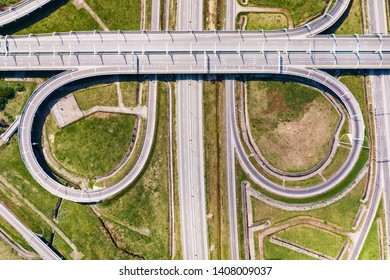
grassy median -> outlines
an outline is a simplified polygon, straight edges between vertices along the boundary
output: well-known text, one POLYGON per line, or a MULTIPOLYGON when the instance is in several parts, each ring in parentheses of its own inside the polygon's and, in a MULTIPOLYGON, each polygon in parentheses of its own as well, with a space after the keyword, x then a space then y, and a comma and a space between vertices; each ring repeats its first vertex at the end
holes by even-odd
POLYGON ((208 236, 210 251, 210 259, 229 259, 230 255, 229 233, 228 212, 228 206, 226 184, 226 162, 225 107, 225 99, 223 83, 219 82, 211 82, 205 81, 204 85, 203 104, 204 116, 205 174, 206 196, 207 213, 208 217, 208 236))

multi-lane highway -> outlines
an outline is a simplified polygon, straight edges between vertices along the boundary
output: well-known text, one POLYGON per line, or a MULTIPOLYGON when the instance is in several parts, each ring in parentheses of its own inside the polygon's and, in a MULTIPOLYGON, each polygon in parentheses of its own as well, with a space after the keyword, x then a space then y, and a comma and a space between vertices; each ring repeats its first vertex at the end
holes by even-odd
POLYGON ((5 36, 0 39, 0 69, 5 70, 31 70, 54 69, 59 70, 73 68, 113 66, 117 65, 130 67, 128 73, 141 74, 189 73, 196 74, 221 73, 252 73, 267 72, 269 68, 286 66, 299 67, 309 67, 323 69, 385 69, 390 67, 390 37, 378 35, 364 36, 318 36, 311 38, 293 38, 284 36, 270 40, 257 32, 163 32, 104 32, 60 33, 41 35, 19 36, 5 36))
MULTIPOLYGON (((283 196, 299 198, 308 197, 325 192, 339 183, 352 169, 358 158, 364 136, 364 124, 359 106, 352 94, 336 78, 314 69, 390 69, 390 37, 378 34, 370 36, 355 35, 340 37, 332 35, 324 36, 313 36, 327 29, 341 17, 350 4, 350 0, 339 0, 326 15, 300 28, 289 30, 249 32, 231 31, 221 31, 201 32, 203 3, 191 4, 195 1, 179 1, 178 30, 191 30, 175 32, 170 31, 112 32, 76 32, 21 36, 6 36, 0 38, 0 70, 75 70, 65 72, 48 81, 34 92, 22 114, 19 132, 19 143, 22 157, 29 171, 42 186, 55 195, 78 202, 96 202, 112 196, 127 187, 139 174, 147 160, 154 136, 156 100, 157 91, 155 82, 149 88, 148 122, 145 142, 140 156, 133 170, 121 181, 110 188, 85 191, 71 189, 61 185, 46 174, 36 160, 32 145, 31 136, 34 118, 39 106, 54 90, 67 83, 88 77, 100 75, 133 74, 191 74, 191 76, 179 76, 192 81, 179 82, 178 113, 178 128, 179 183, 180 187, 184 254, 187 259, 206 259, 208 255, 204 199, 203 142, 201 88, 193 75, 214 73, 237 74, 256 73, 288 75, 311 80, 324 85, 341 100, 350 118, 353 143, 348 160, 333 178, 312 188, 303 190, 284 188, 269 181, 252 166, 241 144, 235 114, 233 75, 226 82, 226 115, 230 234, 232 259, 238 259, 237 211, 236 207, 234 163, 235 149, 241 164, 252 179, 269 191, 283 196)), ((236 1, 227 1, 226 30, 234 30, 236 1)), ((152 9, 152 15, 159 15, 159 1, 155 0, 152 9)), ((159 22, 155 16, 151 26, 153 30, 159 30, 159 22)), ((383 98, 380 109, 387 110, 387 101, 383 98)), ((383 120, 383 125, 388 127, 388 121, 383 120)), ((383 20, 377 17, 379 26, 383 20)))
MULTIPOLYGON (((177 95, 178 164, 181 224, 183 259, 199 259, 203 260, 208 259, 208 247, 206 215, 205 186, 203 139, 203 85, 198 75, 179 75, 176 89, 177 95)), ((177 30, 201 30, 203 22, 203 4, 201 0, 191 1, 178 0, 177 30)))

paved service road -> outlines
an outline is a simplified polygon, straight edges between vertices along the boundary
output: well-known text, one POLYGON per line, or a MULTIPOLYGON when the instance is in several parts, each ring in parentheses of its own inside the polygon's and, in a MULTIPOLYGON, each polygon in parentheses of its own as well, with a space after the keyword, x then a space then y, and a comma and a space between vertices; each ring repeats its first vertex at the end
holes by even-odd
POLYGON ((13 227, 16 231, 22 235, 22 236, 29 244, 43 259, 50 260, 61 260, 61 257, 59 256, 47 245, 35 234, 22 224, 13 214, 10 210, 1 203, 0 204, 0 216, 13 227))

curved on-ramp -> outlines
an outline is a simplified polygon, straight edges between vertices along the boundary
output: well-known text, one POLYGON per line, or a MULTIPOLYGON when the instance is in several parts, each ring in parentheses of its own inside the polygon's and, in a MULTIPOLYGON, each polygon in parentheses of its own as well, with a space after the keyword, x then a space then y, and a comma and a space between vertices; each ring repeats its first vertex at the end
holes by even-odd
POLYGON ((50 2, 55 0, 26 0, 21 2, 14 6, 7 8, 4 11, 0 12, 0 27, 15 21, 27 15, 28 15, 37 9, 40 8, 50 2))
POLYGON ((119 182, 109 188, 90 190, 80 190, 66 187, 53 179, 42 169, 35 156, 33 149, 31 133, 33 128, 34 119, 38 109, 42 102, 57 89, 64 85, 74 81, 96 76, 129 74, 129 67, 103 67, 99 68, 85 69, 80 70, 64 72, 52 78, 37 89, 30 98, 23 111, 21 117, 21 121, 19 129, 19 146, 22 159, 30 173, 39 184, 52 194, 71 201, 83 203, 89 203, 101 201, 111 197, 123 190, 135 180, 142 170, 147 160, 152 147, 155 129, 156 110, 157 98, 157 92, 149 93, 148 100, 148 109, 146 135, 142 150, 132 170, 119 182))
POLYGON ((239 161, 246 172, 254 182, 268 191, 274 194, 289 198, 300 199, 315 196, 324 193, 333 188, 343 180, 352 170, 358 160, 364 139, 364 132, 365 128, 363 118, 360 107, 350 90, 338 80, 332 76, 326 73, 321 71, 302 68, 289 68, 285 67, 281 74, 289 76, 293 76, 314 81, 324 86, 336 95, 345 108, 347 112, 350 122, 350 129, 352 136, 352 144, 350 153, 347 159, 341 168, 329 179, 318 185, 308 188, 292 188, 281 186, 269 180, 254 167, 246 153, 240 138, 239 129, 237 122, 235 109, 235 102, 234 95, 230 95, 228 106, 232 108, 230 118, 233 125, 233 133, 234 143, 239 161))
MULTIPOLYGON (((156 113, 156 95, 149 96, 147 127, 146 136, 142 151, 134 167, 126 177, 116 184, 109 188, 94 190, 77 190, 64 186, 45 173, 35 157, 31 139, 31 133, 35 115, 39 106, 53 91, 70 82, 94 76, 107 75, 128 74, 130 69, 126 67, 114 67, 107 67, 91 68, 64 72, 56 76, 37 89, 28 102, 22 114, 21 123, 19 130, 19 145, 22 158, 27 168, 37 182, 50 192, 55 195, 71 201, 87 203, 100 201, 113 196, 128 186, 140 173, 146 162, 153 143, 156 113)), ((240 141, 235 115, 234 99, 232 95, 230 105, 232 109, 233 137, 239 160, 254 182, 262 186, 270 192, 287 197, 296 198, 303 198, 313 196, 325 192, 338 184, 351 171, 359 156, 364 136, 364 125, 359 105, 346 87, 333 77, 322 72, 300 68, 283 68, 283 74, 296 76, 310 79, 322 84, 336 94, 344 105, 351 120, 351 129, 354 139, 350 155, 347 161, 334 177, 323 183, 308 189, 291 189, 283 187, 271 182, 258 172, 249 161, 240 141)), ((266 31, 266 38, 285 36, 310 36, 324 31, 342 16, 350 4, 350 0, 338 0, 329 13, 315 21, 304 26, 292 30, 266 31)))

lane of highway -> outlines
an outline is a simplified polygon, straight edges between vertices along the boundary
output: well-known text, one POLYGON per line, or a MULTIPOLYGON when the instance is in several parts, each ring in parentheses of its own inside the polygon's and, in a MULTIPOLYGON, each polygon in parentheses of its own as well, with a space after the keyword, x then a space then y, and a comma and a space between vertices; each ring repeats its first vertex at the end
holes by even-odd
MULTIPOLYGON (((179 75, 177 85, 177 101, 178 161, 181 225, 183 258, 188 260, 199 259, 203 260, 208 259, 208 249, 205 192, 205 186, 203 132, 203 85, 196 75, 179 75)), ((199 0, 193 1, 178 0, 177 30, 201 30, 203 22, 203 1, 199 0)))
MULTIPOLYGON (((229 215, 230 248, 230 256, 232 260, 239 260, 239 242, 238 231, 236 193, 235 161, 235 157, 233 131, 233 125, 230 117, 235 109, 229 101, 229 100, 235 96, 235 84, 234 77, 230 76, 227 76, 225 82, 225 110, 226 126, 225 125, 226 132, 226 164, 228 197, 229 215)), ((226 20, 225 29, 229 31, 235 30, 236 18, 236 13, 235 9, 236 5, 236 0, 226 0, 226 20)))

